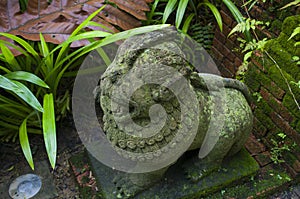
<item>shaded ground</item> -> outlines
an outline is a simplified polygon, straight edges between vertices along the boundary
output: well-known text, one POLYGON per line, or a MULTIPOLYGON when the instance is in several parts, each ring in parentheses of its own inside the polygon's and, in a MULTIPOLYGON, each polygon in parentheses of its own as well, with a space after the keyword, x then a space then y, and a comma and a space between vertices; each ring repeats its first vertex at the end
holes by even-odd
MULTIPOLYGON (((53 171, 48 163, 48 168, 52 175, 58 196, 56 199, 76 199, 81 198, 75 177, 74 178, 74 172, 77 180, 80 174, 76 174, 69 164, 69 158, 84 151, 84 149, 75 129, 74 129, 72 120, 70 119, 61 124, 58 124, 57 141, 58 139, 58 151, 56 169, 53 171)), ((20 175, 20 171, 24 168, 29 166, 28 165, 24 157, 18 142, 14 143, 0 143, 0 162, 1 160, 0 169, 0 184, 7 184, 20 175)), ((30 139, 31 148, 33 153, 34 162, 39 162, 45 160, 48 162, 42 136, 32 136, 31 134, 30 139)), ((293 186, 285 191, 266 197, 272 199, 295 199, 300 198, 300 186, 293 186)), ((93 197, 89 194, 83 198, 89 199, 93 197)), ((86 173, 88 172, 81 169, 78 173, 86 173)), ((280 190, 275 188, 276 192, 280 190)), ((3 199, 2 195, 0 199, 3 199)))
MULTIPOLYGON (((57 154, 57 161, 55 170, 53 171, 50 166, 48 168, 52 175, 53 173, 53 178, 54 182, 58 195, 57 199, 75 199, 80 198, 78 189, 68 161, 70 157, 78 153, 83 151, 83 147, 79 138, 76 132, 72 126, 71 120, 63 122, 65 124, 58 124, 57 139, 58 143, 57 154)), ((28 167, 28 165, 24 157, 18 141, 15 143, 0 143, 0 162, 1 160, 0 169, 0 185, 4 183, 10 183, 14 179, 19 176, 23 168, 28 167)), ((33 158, 35 162, 39 162, 43 160, 47 160, 47 156, 46 154, 42 136, 30 136, 29 140, 33 154, 33 158)))

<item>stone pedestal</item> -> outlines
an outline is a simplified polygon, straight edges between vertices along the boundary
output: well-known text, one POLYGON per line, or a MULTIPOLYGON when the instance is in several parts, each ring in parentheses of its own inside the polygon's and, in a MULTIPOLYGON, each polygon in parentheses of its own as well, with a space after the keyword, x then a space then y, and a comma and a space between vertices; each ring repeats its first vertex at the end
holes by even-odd
MULTIPOLYGON (((220 190, 227 186, 240 182, 245 177, 253 175, 258 171, 259 167, 257 163, 244 148, 239 153, 223 162, 222 168, 203 179, 197 183, 193 183, 185 178, 181 162, 188 158, 188 156, 182 158, 168 170, 164 179, 151 188, 135 196, 134 199, 182 199, 184 198, 189 199, 203 197, 215 191, 220 190)), ((89 155, 93 172, 97 179, 98 187, 102 193, 101 195, 106 199, 110 199, 117 198, 113 181, 116 172, 102 164, 91 155, 89 155)), ((192 153, 187 155, 193 155, 192 153)))

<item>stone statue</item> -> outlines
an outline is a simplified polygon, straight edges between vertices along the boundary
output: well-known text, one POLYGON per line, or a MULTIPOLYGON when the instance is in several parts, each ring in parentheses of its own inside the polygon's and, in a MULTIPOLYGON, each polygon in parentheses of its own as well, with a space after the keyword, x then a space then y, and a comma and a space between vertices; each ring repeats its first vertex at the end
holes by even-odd
MULTIPOLYGON (((170 39, 174 33, 173 29, 157 31, 129 38, 120 46, 115 58, 102 76, 98 96, 103 113, 104 130, 108 139, 113 147, 123 156, 133 161, 142 162, 158 159, 168 159, 162 155, 168 151, 180 149, 175 159, 171 158, 169 163, 148 172, 130 172, 116 177, 115 182, 120 197, 129 198, 146 189, 162 178, 167 169, 186 151, 200 149, 199 155, 189 160, 196 166, 192 169, 185 165, 182 165, 186 172, 186 177, 195 182, 208 175, 219 167, 224 157, 233 155, 241 149, 250 134, 252 127, 252 114, 249 104, 249 93, 245 85, 237 80, 225 78, 211 74, 199 72, 188 60, 186 54, 174 40, 170 39), (162 85, 159 80, 168 82, 162 85), (196 100, 190 103, 194 95, 196 100), (190 108, 184 109, 186 113, 182 114, 185 106, 190 108), (181 148, 181 144, 189 145, 181 148), (194 129, 195 134, 189 135, 194 129), (188 89, 192 94, 186 94, 188 89), (179 95, 184 96, 181 101, 179 95), (171 77, 175 72, 177 76, 171 77), (178 84, 183 78, 184 82, 178 84), (198 111, 192 110, 198 107, 198 111), (182 84, 187 84, 186 88, 182 84)), ((201 57, 201 65, 205 64, 208 59, 201 57)))

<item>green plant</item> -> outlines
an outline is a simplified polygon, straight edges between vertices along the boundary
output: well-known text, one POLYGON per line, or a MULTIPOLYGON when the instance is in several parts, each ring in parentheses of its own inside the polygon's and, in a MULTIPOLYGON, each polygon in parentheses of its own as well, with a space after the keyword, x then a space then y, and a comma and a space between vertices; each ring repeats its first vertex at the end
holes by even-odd
POLYGON ((67 70, 73 69, 76 74, 76 68, 81 62, 84 57, 84 55, 103 46, 129 37, 135 35, 167 27, 169 25, 161 25, 142 27, 114 34, 101 31, 93 31, 87 32, 83 29, 90 25, 96 25, 91 21, 103 8, 103 7, 92 14, 77 27, 72 33, 69 38, 59 45, 54 45, 46 43, 42 34, 40 34, 40 41, 36 47, 36 43, 27 41, 9 33, 0 33, 0 36, 13 40, 16 44, 4 40, 0 40, 0 45, 2 53, 0 55, 0 71, 3 71, 0 77, 0 86, 5 89, 0 92, 0 135, 4 140, 15 139, 19 135, 21 145, 24 155, 33 170, 34 166, 29 143, 28 133, 32 133, 43 134, 45 142, 46 149, 52 168, 55 168, 56 154, 56 132, 55 121, 63 116, 69 108, 69 103, 70 97, 68 92, 59 90, 59 86, 67 70), (90 43, 78 49, 71 49, 70 46, 74 41, 84 40, 82 39, 90 40, 90 43), (22 56, 14 57, 13 55, 12 50, 20 52, 22 56), (43 106, 41 106, 39 101, 43 101, 43 106), (33 47, 35 46, 38 50, 33 47))
POLYGON ((252 94, 254 98, 255 97, 258 99, 255 101, 260 102, 262 98, 262 97, 260 93, 256 92, 255 92, 252 94))
MULTIPOLYGON (((293 32, 289 38, 288 40, 290 40, 296 36, 296 35, 300 34, 300 25, 299 23, 298 27, 296 27, 293 31, 293 32)), ((296 46, 300 45, 300 41, 296 41, 298 42, 295 42, 294 46, 296 46)))
POLYGON ((291 2, 282 7, 281 9, 283 9, 293 6, 300 6, 300 0, 295 0, 291 2))
POLYGON ((280 140, 278 141, 271 139, 271 141, 273 145, 270 152, 271 156, 271 160, 276 164, 282 163, 285 162, 282 158, 284 152, 287 151, 291 151, 294 145, 293 146, 289 146, 289 145, 285 143, 286 134, 282 133, 278 133, 277 136, 278 136, 280 140))
MULTIPOLYGON (((171 0, 167 1, 163 0, 155 0, 150 6, 151 10, 148 14, 146 24, 156 23, 167 23, 168 19, 174 18, 174 24, 176 28, 180 30, 184 33, 188 32, 192 20, 196 19, 200 16, 199 11, 201 7, 207 7, 212 13, 220 29, 222 30, 222 18, 219 11, 215 5, 208 0, 199 0, 201 1, 193 0, 171 0), (172 15, 176 9, 174 16, 172 15)), ((237 22, 242 22, 243 20, 242 15, 231 0, 223 0, 223 2, 229 9, 234 16, 237 22)), ((247 32, 247 39, 249 35, 247 32)))
MULTIPOLYGON (((243 7, 249 6, 248 9, 249 10, 251 10, 253 6, 259 2, 259 0, 249 0, 243 4, 243 7)), ((268 0, 262 0, 263 4, 264 3, 268 0)))
POLYGON ((166 23, 172 12, 176 9, 175 25, 177 29, 180 29, 182 22, 188 6, 188 2, 193 9, 193 13, 189 14, 187 18, 185 19, 184 24, 182 30, 186 33, 188 29, 190 23, 193 17, 197 15, 197 9, 198 9, 202 6, 207 6, 212 12, 218 24, 220 29, 222 30, 222 19, 220 14, 217 8, 211 3, 207 0, 200 1, 196 6, 196 2, 192 0, 170 0, 166 5, 165 9, 163 14, 162 23, 166 23))
MULTIPOLYGON (((238 79, 242 79, 243 74, 247 71, 248 67, 248 59, 252 56, 254 51, 259 51, 262 53, 261 55, 263 59, 264 54, 272 61, 280 73, 280 74, 284 80, 293 99, 293 100, 300 111, 300 106, 297 100, 295 95, 292 90, 290 84, 284 74, 284 73, 279 65, 276 61, 269 53, 269 52, 264 49, 266 42, 267 44, 267 40, 266 38, 260 39, 259 38, 255 31, 258 25, 262 27, 259 29, 262 29, 269 25, 269 22, 264 23, 264 22, 254 20, 256 19, 251 19, 250 15, 247 8, 245 6, 245 10, 248 16, 248 17, 244 22, 237 24, 229 34, 228 36, 230 36, 235 33, 238 32, 251 31, 254 36, 254 39, 250 40, 251 41, 240 38, 237 39, 241 42, 240 48, 241 46, 242 52, 246 54, 244 54, 243 63, 239 68, 237 72, 238 79)), ((292 34, 288 40, 289 40, 297 35, 300 30, 296 28, 296 32, 295 29, 292 34)), ((295 46, 299 43, 297 42, 296 41, 295 46)))

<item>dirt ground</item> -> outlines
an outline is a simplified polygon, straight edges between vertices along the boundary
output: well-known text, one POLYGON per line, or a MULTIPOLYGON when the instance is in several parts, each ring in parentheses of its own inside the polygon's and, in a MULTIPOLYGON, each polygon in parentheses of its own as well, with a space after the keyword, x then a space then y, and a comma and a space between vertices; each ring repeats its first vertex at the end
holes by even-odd
MULTIPOLYGON (((58 195, 57 199, 76 199, 80 198, 78 189, 76 186, 75 180, 70 167, 68 160, 72 155, 82 152, 84 149, 73 125, 71 118, 67 118, 63 123, 57 125, 57 157, 56 166, 54 170, 49 166, 49 171, 51 172, 58 195)), ((18 140, 14 143, 0 143, 0 162, 1 160, 0 169, 0 184, 10 182, 14 179, 19 176, 22 171, 22 168, 28 167, 28 164, 25 159, 19 144, 18 140)), ((30 135, 29 139, 33 156, 35 162, 46 160, 48 161, 44 146, 43 137, 38 135, 30 135)))

